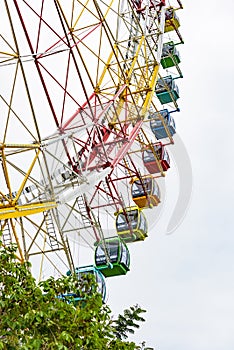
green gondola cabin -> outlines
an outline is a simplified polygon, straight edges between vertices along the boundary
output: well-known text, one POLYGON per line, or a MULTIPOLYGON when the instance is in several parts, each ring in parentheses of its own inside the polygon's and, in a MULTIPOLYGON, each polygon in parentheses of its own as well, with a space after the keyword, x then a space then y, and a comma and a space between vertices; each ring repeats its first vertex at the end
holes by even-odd
POLYGON ((130 254, 126 244, 120 237, 116 236, 110 238, 106 238, 103 240, 96 243, 95 256, 95 264, 97 269, 100 270, 105 277, 109 277, 113 276, 124 275, 129 271, 130 263, 130 254))
POLYGON ((181 62, 180 55, 173 42, 172 40, 171 42, 165 43, 163 46, 161 60, 162 67, 165 69, 168 68, 175 66, 176 66, 181 62))

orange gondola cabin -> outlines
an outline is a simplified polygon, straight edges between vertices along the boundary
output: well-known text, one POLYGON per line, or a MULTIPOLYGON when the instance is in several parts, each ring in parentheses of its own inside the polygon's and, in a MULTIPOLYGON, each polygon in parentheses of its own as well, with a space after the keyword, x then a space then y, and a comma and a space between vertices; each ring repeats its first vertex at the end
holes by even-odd
POLYGON ((158 185, 156 181, 151 175, 146 175, 148 176, 143 176, 139 178, 133 178, 132 182, 131 191, 132 198, 136 205, 140 208, 151 208, 158 205, 160 202, 160 190, 158 185))

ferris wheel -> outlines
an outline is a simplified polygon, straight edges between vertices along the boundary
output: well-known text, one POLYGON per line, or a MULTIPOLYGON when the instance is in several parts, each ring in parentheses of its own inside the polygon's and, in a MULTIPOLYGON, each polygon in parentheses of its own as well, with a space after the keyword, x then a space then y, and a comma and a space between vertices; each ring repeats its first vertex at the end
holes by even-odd
POLYGON ((1 117, 0 146, 1 169, 0 184, 0 218, 3 244, 16 243, 18 260, 31 260, 39 276, 77 270, 80 246, 88 246, 95 254, 95 263, 106 276, 125 274, 129 268, 128 242, 142 241, 148 236, 147 221, 144 213, 149 209, 154 210, 160 203, 160 190, 155 178, 164 177, 171 164, 166 146, 174 143, 175 125, 172 113, 180 110, 178 104, 179 92, 175 80, 183 77, 179 67, 180 57, 177 47, 183 40, 179 31, 180 23, 176 13, 182 6, 180 1, 135 0, 77 1, 57 0, 41 1, 14 0, 10 2, 5 0, 0 3, 1 16, 0 57, 1 94, 0 103, 1 117))

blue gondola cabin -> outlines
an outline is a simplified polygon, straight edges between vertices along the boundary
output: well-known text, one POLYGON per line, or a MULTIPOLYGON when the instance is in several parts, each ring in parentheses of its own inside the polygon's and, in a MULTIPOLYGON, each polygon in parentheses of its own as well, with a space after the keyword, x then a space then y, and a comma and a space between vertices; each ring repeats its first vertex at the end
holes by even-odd
POLYGON ((174 119, 166 108, 162 110, 153 114, 149 115, 151 129, 157 139, 163 139, 172 136, 176 133, 176 128, 174 119))
POLYGON ((145 149, 142 154, 144 166, 145 166, 148 172, 152 174, 159 173, 162 171, 167 171, 170 167, 170 159, 167 151, 165 147, 166 146, 163 146, 161 142, 159 142, 153 145, 154 151, 154 152, 150 149, 145 149))
POLYGON ((118 212, 116 214, 116 226, 117 234, 126 242, 130 242, 143 241, 147 236, 148 228, 146 219, 143 213, 139 208, 140 207, 134 206, 136 207, 129 207, 122 209, 118 212))
POLYGON ((176 101, 179 97, 179 90, 177 85, 176 85, 172 76, 167 76, 160 79, 158 80, 156 86, 155 92, 161 104, 164 104, 176 101))
POLYGON ((130 255, 129 251, 125 242, 121 240, 118 236, 114 236, 116 237, 107 238, 101 241, 96 244, 95 255, 95 264, 97 269, 100 270, 105 277, 109 277, 113 276, 124 275, 129 271, 130 263, 130 255))
MULTIPOLYGON (((75 268, 75 273, 77 277, 78 280, 82 281, 82 279, 86 276, 90 274, 94 276, 94 281, 96 282, 97 286, 97 292, 101 294, 103 303, 105 302, 106 298, 106 285, 104 276, 95 266, 91 265, 87 266, 85 266, 77 268, 75 268)), ((75 291, 60 295, 59 298, 64 300, 70 303, 71 302, 75 304, 76 305, 81 301, 85 301, 83 294, 85 291, 85 294, 90 291, 84 290, 80 290, 82 291, 75 291)), ((67 271, 67 276, 71 276, 71 271, 67 271)))
POLYGON ((140 208, 150 208, 156 206, 160 203, 160 190, 158 185, 156 181, 151 175, 146 175, 148 176, 143 176, 140 178, 133 178, 132 182, 131 191, 132 198, 136 205, 140 208))

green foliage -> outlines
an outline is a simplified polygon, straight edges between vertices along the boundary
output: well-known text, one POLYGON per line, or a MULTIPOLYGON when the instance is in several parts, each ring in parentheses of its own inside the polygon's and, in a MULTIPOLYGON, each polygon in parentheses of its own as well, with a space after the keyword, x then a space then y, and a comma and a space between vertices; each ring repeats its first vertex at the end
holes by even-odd
POLYGON ((130 307, 130 309, 128 309, 124 310, 124 314, 123 315, 119 315, 118 318, 113 326, 115 330, 116 337, 119 339, 125 339, 128 337, 127 333, 134 333, 134 328, 139 328, 139 325, 135 322, 143 322, 146 320, 141 316, 140 315, 146 311, 142 309, 137 305, 130 307))
POLYGON ((49 349, 68 350, 76 349, 86 350, 90 349, 95 350, 106 349, 119 350, 126 349, 133 350, 138 348, 135 343, 125 341, 128 332, 133 332, 132 327, 139 327, 134 321, 144 321, 139 315, 143 311, 136 306, 124 311, 124 316, 119 316, 118 320, 112 321, 110 308, 102 303, 102 297, 97 291, 93 278, 90 274, 79 282, 75 276, 65 276, 56 280, 52 277, 38 285, 30 272, 30 262, 21 263, 15 259, 16 246, 4 247, 0 240, 0 349, 19 350, 38 350, 49 349), (79 304, 73 302, 73 297, 69 297, 69 302, 64 301, 58 295, 78 291, 83 300, 79 304))

